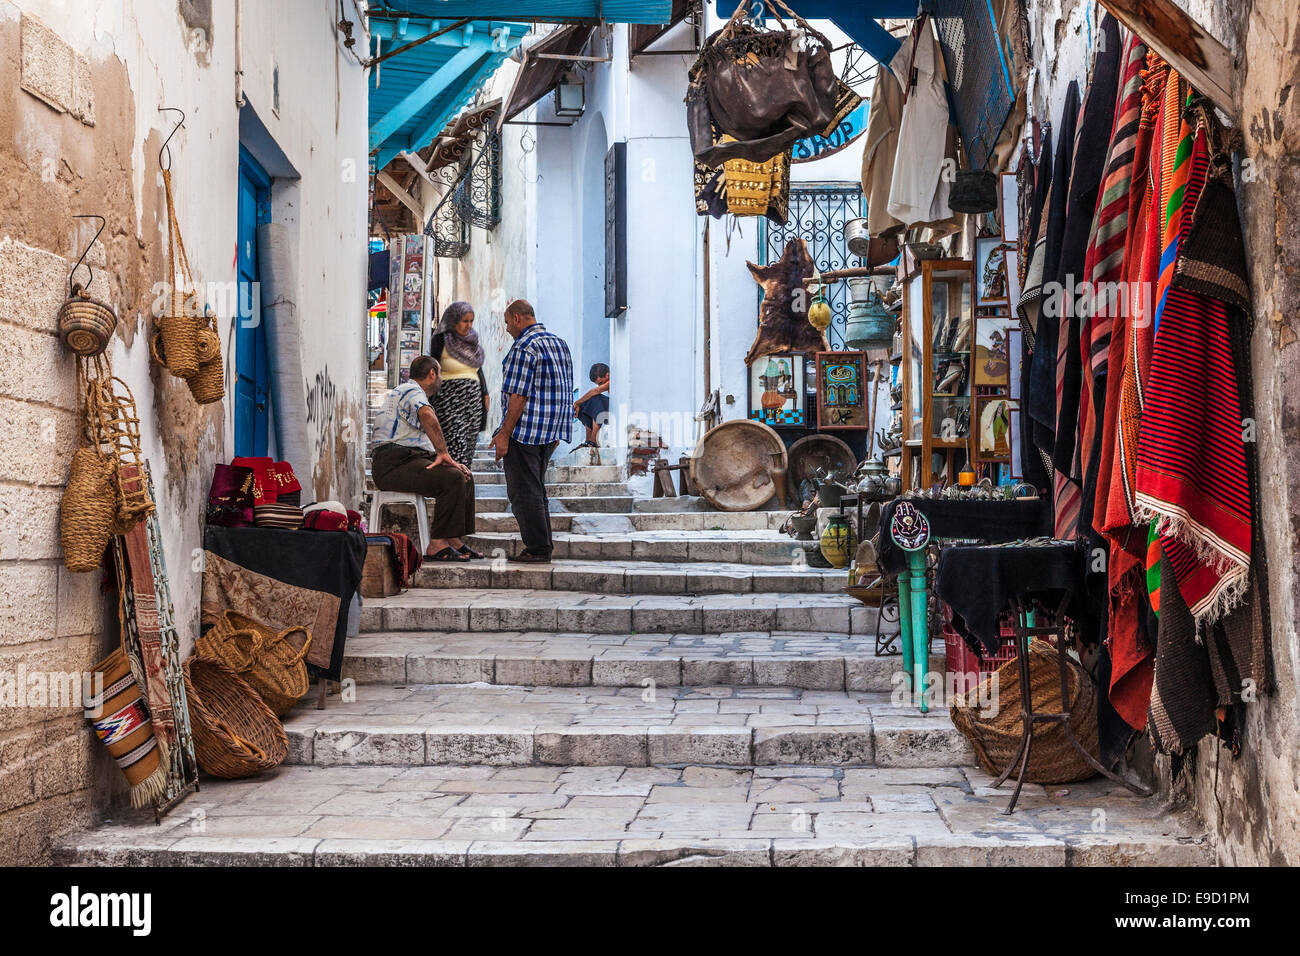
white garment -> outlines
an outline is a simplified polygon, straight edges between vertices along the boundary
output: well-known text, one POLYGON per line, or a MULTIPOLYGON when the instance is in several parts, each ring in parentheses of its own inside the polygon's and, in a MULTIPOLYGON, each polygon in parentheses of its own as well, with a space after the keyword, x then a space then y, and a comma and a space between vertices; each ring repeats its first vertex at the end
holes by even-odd
MULTIPOLYGON (((926 23, 917 39, 915 56, 910 60, 917 79, 903 107, 888 206, 889 215, 909 226, 950 219, 953 214, 948 204, 950 182, 944 176, 949 120, 948 102, 945 94, 940 50, 931 25, 926 23)), ((906 88, 907 78, 905 64, 900 79, 906 88)))
POLYGON ((902 45, 886 68, 885 64, 880 64, 869 102, 869 111, 862 165, 862 188, 868 204, 868 233, 875 238, 888 230, 895 230, 903 224, 888 213, 888 202, 892 183, 903 102, 903 92, 898 78, 906 73, 910 46, 902 45))

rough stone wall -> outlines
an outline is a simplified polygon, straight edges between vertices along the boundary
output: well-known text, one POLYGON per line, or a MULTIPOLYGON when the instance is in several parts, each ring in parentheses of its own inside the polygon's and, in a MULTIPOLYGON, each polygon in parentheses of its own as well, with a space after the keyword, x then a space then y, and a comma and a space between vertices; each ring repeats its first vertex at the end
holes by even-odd
POLYGON ((1238 192, 1250 265, 1254 308, 1252 358, 1261 468, 1261 500, 1270 595, 1272 655, 1278 688, 1248 709, 1242 755, 1235 762, 1208 740, 1200 746, 1194 794, 1199 811, 1218 833, 1218 856, 1223 864, 1300 864, 1300 714, 1296 702, 1300 684, 1300 641, 1296 638, 1300 607, 1296 563, 1300 556, 1300 350, 1296 305, 1300 300, 1300 213, 1294 201, 1300 190, 1300 11, 1292 0, 1256 0, 1241 5, 1233 45, 1239 67, 1235 94, 1245 146, 1238 192))
MULTIPOLYGON (((120 321, 109 351, 114 369, 135 394, 145 456, 151 467, 183 653, 188 653, 197 629, 202 516, 213 465, 233 454, 232 402, 198 407, 185 384, 151 362, 146 344, 155 285, 167 276, 166 214, 157 153, 174 114, 158 114, 159 105, 185 107, 188 123, 172 142, 176 206, 197 283, 232 282, 236 236, 236 180, 240 126, 234 91, 233 5, 186 0, 0 0, 0 436, 0 749, 0 864, 44 861, 54 838, 89 824, 126 794, 122 777, 93 736, 78 706, 13 706, 6 693, 18 676, 47 672, 87 672, 110 650, 117 633, 116 609, 100 595, 103 573, 71 574, 62 568, 58 508, 76 440, 76 365, 57 342, 55 323, 72 264, 94 235, 97 223, 72 217, 95 212, 109 222, 87 259, 95 270, 92 294, 114 307, 120 321)), ((312 396, 312 473, 303 478, 304 500, 338 498, 355 507, 361 491, 365 203, 365 148, 365 83, 361 69, 339 52, 331 8, 309 0, 245 5, 246 94, 259 105, 299 172, 278 212, 299 230, 304 392, 312 396), (276 81, 291 107, 282 120, 269 109, 276 81)), ((220 330, 229 364, 233 359, 228 325, 220 330)))
MULTIPOLYGON (((110 223, 87 259, 95 270, 91 293, 112 305, 122 319, 117 336, 128 345, 140 331, 133 317, 159 271, 159 241, 145 242, 134 229, 139 197, 151 223, 162 205, 155 189, 136 197, 132 172, 135 105, 124 65, 117 59, 93 60, 73 49, 41 21, 0 3, 0 145, 0 429, 6 437, 0 464, 0 672, 15 680, 45 672, 86 672, 107 652, 104 602, 99 592, 102 573, 71 574, 62 567, 58 528, 59 504, 76 435, 76 367, 55 335, 55 317, 67 289, 69 270, 98 227, 94 221, 72 219, 78 213, 102 214, 110 223)), ((76 707, 34 706, 33 688, 16 686, 17 706, 0 706, 0 862, 41 860, 53 835, 92 822, 95 811, 124 786, 76 707)), ((166 447, 194 461, 194 445, 212 416, 180 405, 164 384, 154 409, 142 408, 167 438, 166 447)))
MULTIPOLYGON (((1234 52, 1239 66, 1234 88, 1238 120, 1245 142, 1238 194, 1251 269, 1254 300, 1252 358, 1261 477, 1260 508, 1264 525, 1276 690, 1248 708, 1242 755, 1235 761, 1212 739, 1203 740, 1195 756, 1188 794, 1216 836, 1219 858, 1224 864, 1300 863, 1300 715, 1296 704, 1300 681, 1300 649, 1296 623, 1300 615, 1296 563, 1300 550, 1300 441, 1300 365, 1295 302, 1300 301, 1300 217, 1291 198, 1300 194, 1300 27, 1300 12, 1291 0, 1260 0, 1236 5, 1223 0, 1177 0, 1207 31, 1234 52)), ((1039 70, 1038 111, 1057 122, 1068 81, 1087 78, 1089 20, 1094 34, 1103 10, 1090 0, 1028 0, 1027 7, 1037 44, 1033 54, 1039 70)), ((1169 762, 1160 759, 1155 765, 1167 775, 1169 762)))

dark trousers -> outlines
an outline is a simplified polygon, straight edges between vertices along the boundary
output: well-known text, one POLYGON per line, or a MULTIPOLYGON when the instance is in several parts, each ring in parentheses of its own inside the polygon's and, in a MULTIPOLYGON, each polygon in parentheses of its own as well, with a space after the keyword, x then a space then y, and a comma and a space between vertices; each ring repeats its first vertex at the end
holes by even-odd
POLYGON ((431 538, 457 538, 473 534, 475 527, 475 487, 472 477, 466 476, 453 466, 443 465, 431 469, 427 467, 436 457, 425 450, 383 442, 372 452, 372 475, 376 488, 385 491, 409 492, 436 499, 429 530, 431 538))
POLYGON ((558 441, 542 445, 522 444, 511 437, 503 463, 507 493, 513 513, 516 518, 524 548, 532 554, 550 554, 553 547, 547 495, 544 476, 558 441))

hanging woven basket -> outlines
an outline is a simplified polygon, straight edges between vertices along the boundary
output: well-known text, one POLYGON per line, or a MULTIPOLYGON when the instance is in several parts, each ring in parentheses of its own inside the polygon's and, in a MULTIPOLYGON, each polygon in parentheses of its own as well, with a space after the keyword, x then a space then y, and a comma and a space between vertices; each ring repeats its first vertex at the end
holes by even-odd
POLYGON ((200 363, 197 372, 186 380, 195 401, 201 405, 219 402, 225 397, 224 372, 220 340, 213 317, 207 316, 207 325, 199 330, 196 339, 196 350, 200 363))
POLYGON ((80 284, 74 284, 68 299, 62 304, 57 317, 57 328, 61 343, 72 352, 87 357, 102 354, 106 349, 116 328, 117 317, 109 306, 89 296, 80 284))
POLYGON ((151 337, 151 352, 156 360, 165 365, 172 374, 187 380, 199 371, 201 360, 199 356, 199 334, 208 324, 196 306, 198 296, 175 212, 170 172, 163 169, 162 173, 167 207, 169 304, 164 315, 156 317, 155 324, 160 334, 151 337))
POLYGON ((183 665, 185 689, 188 701, 197 758, 200 768, 210 775, 226 778, 239 778, 252 776, 279 765, 288 756, 288 739, 280 721, 249 684, 222 662, 195 656, 183 665))
POLYGON ((133 395, 125 382, 114 376, 105 356, 89 360, 79 359, 80 410, 84 443, 99 456, 109 461, 116 505, 112 527, 112 534, 124 534, 155 509, 149 493, 140 444, 140 424, 133 395))
POLYGON ((93 571, 99 568, 112 533, 117 511, 114 463, 93 448, 83 446, 74 453, 69 479, 63 495, 60 514, 60 535, 64 563, 69 571, 80 573, 93 571))

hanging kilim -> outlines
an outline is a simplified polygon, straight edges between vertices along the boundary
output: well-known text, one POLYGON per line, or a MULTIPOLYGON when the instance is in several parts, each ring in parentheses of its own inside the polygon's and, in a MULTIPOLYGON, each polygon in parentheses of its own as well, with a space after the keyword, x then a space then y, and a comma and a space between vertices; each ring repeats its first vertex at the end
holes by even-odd
MULTIPOLYGON (((176 628, 157 512, 152 512, 126 534, 114 537, 114 550, 124 611, 125 646, 139 685, 144 688, 167 777, 166 787, 154 804, 160 813, 186 793, 197 780, 197 766, 182 673, 179 634, 176 628)), ((146 464, 141 467, 151 500, 154 488, 146 464)))

